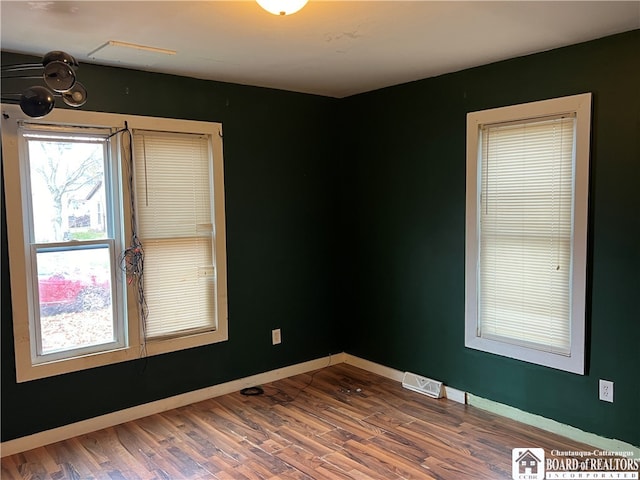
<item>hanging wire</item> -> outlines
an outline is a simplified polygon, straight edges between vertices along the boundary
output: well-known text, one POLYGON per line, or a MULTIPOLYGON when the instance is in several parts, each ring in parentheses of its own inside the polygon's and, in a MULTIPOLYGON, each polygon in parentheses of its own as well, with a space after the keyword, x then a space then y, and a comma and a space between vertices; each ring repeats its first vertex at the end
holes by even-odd
POLYGON ((126 133, 126 137, 128 141, 125 146, 124 135, 122 145, 122 152, 127 169, 127 183, 130 202, 131 234, 130 245, 124 249, 120 257, 120 267, 125 273, 128 285, 132 285, 135 288, 142 327, 143 339, 141 349, 141 357, 146 357, 146 330, 148 314, 148 306, 145 298, 144 281, 144 252, 142 243, 138 237, 137 232, 137 227, 135 197, 133 171, 133 138, 127 122, 125 120, 125 127, 111 134, 109 138, 121 133, 126 133))

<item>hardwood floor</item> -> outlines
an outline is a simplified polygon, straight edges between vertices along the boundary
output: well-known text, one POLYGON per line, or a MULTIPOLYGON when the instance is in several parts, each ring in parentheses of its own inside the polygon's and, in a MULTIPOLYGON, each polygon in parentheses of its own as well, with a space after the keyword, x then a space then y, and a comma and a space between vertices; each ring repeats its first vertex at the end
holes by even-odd
POLYGON ((263 385, 264 395, 250 396, 233 393, 4 458, 1 463, 2 479, 259 479, 384 479, 507 480, 512 478, 512 448, 523 447, 580 451, 592 448, 514 421, 444 399, 437 400, 403 389, 399 383, 345 364, 339 364, 324 369, 263 385))

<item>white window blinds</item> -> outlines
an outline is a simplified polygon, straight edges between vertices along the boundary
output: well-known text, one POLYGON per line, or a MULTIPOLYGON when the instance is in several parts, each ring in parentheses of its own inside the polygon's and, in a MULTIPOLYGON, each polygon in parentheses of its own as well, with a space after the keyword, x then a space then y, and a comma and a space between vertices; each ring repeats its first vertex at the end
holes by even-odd
POLYGON ((212 168, 210 141, 208 136, 135 130, 134 135, 135 184, 138 232, 144 251, 144 296, 149 310, 144 334, 150 339, 214 330, 217 324, 215 304, 215 266, 213 261, 212 168))
POLYGON ((554 117, 527 122, 487 125, 481 127, 479 229, 479 310, 478 336, 564 355, 571 351, 571 255, 573 214, 575 117, 554 117))

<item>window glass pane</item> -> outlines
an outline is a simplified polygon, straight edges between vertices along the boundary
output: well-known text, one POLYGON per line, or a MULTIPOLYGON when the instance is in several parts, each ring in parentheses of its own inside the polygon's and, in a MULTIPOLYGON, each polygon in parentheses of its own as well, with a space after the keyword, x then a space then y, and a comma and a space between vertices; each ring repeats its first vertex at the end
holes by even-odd
POLYGON ((115 333, 112 301, 110 249, 108 245, 102 244, 68 249, 40 249, 36 255, 37 259, 38 289, 40 310, 39 323, 41 354, 45 354, 113 342, 115 338, 115 333))
POLYGON ((57 242, 71 240, 104 239, 108 237, 104 219, 106 198, 105 189, 104 154, 103 142, 39 139, 28 140, 32 205, 33 209, 33 242, 38 243, 57 242))

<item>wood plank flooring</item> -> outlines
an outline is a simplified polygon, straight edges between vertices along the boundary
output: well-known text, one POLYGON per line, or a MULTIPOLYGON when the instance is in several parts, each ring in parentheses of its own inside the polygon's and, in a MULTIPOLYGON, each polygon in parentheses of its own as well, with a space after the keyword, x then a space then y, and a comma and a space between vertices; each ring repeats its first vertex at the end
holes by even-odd
POLYGON ((346 364, 341 364, 263 385, 264 395, 250 396, 233 393, 4 458, 1 462, 1 479, 108 479, 112 480, 213 479, 225 480, 284 479, 363 479, 508 480, 512 478, 511 463, 512 448, 523 447, 580 451, 594 448, 480 410, 444 399, 437 400, 403 389, 399 383, 346 364))

